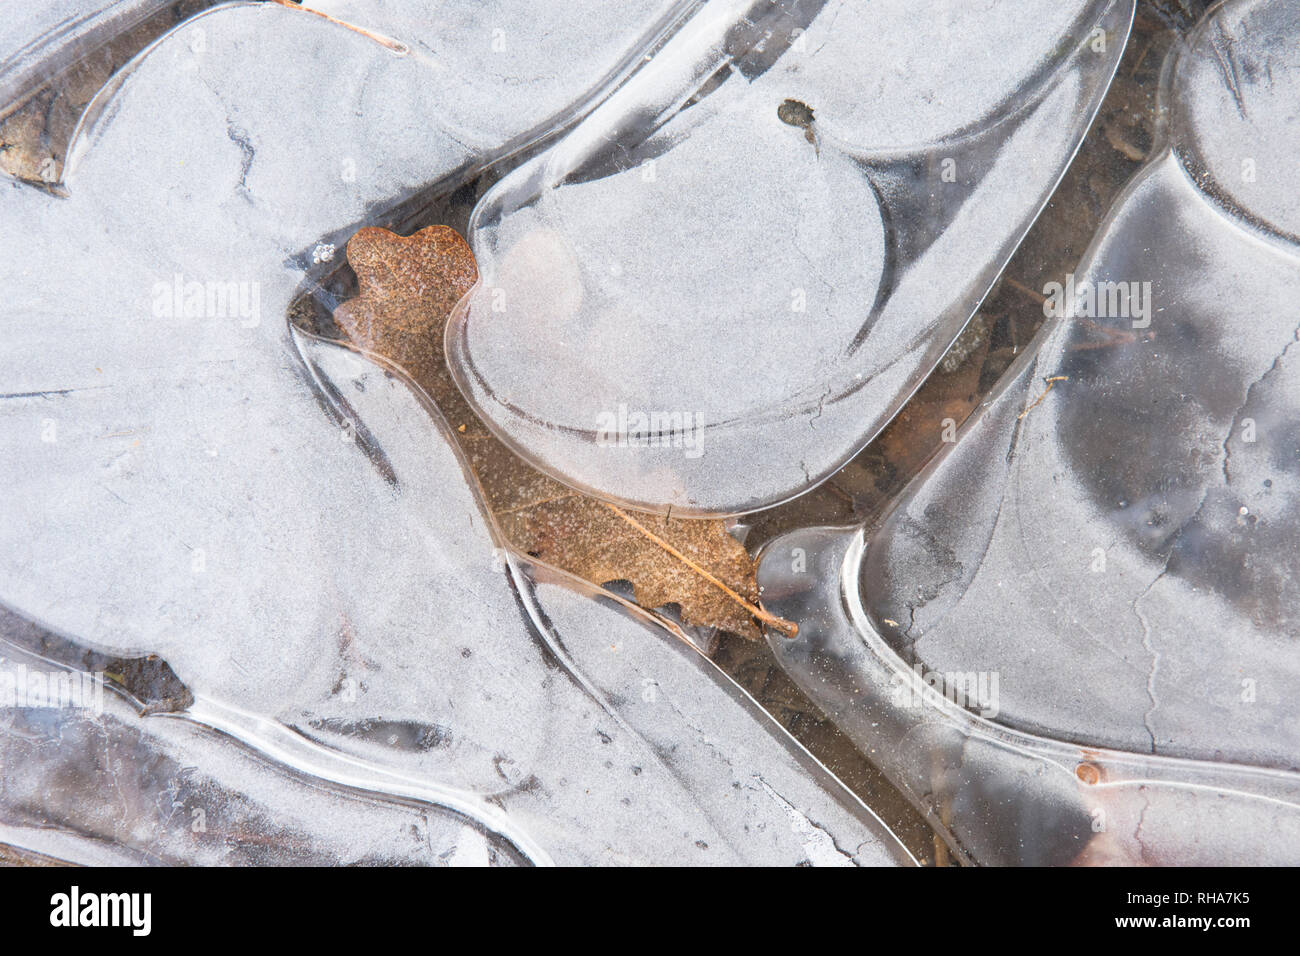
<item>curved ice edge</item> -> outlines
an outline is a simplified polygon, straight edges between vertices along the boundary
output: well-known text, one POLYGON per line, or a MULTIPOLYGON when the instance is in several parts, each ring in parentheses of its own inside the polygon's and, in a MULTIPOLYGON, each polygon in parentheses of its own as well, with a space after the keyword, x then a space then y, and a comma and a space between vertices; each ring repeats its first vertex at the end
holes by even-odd
MULTIPOLYGON (((1137 15, 1137 0, 1111 0, 1097 24, 1118 37, 1116 53, 1088 99, 1088 107, 1073 146, 1035 207, 1009 236, 1005 254, 975 285, 983 290, 973 299, 964 319, 946 338, 939 336, 928 370, 888 403, 876 426, 861 435, 849 451, 798 488, 743 503, 713 504, 623 496, 563 473, 484 410, 473 384, 486 387, 485 381, 465 358, 451 359, 466 330, 465 312, 473 296, 486 283, 482 272, 448 317, 445 341, 449 368, 458 388, 489 430, 520 458, 554 480, 585 495, 653 514, 671 514, 700 519, 739 517, 782 506, 818 488, 872 443, 910 402, 969 325, 1059 188, 1095 123, 1123 59, 1137 15)), ((632 95, 621 86, 566 132, 547 151, 535 154, 477 200, 466 225, 466 236, 480 263, 487 261, 477 234, 489 206, 488 199, 516 178, 522 181, 511 189, 524 194, 553 177, 552 166, 566 166, 559 160, 570 153, 581 155, 591 145, 582 134, 607 113, 618 111, 621 99, 632 95)), ((983 129, 967 127, 948 133, 932 144, 862 152, 858 158, 883 163, 911 161, 918 155, 979 140, 1006 125, 1015 125, 1056 83, 1045 74, 1033 78, 1035 94, 1014 109, 1002 103, 980 121, 991 124, 983 129)), ((906 355, 893 358, 867 381, 896 366, 906 355)), ((1079 39, 1073 52, 1079 52, 1092 41, 1089 35, 1079 39)), ((711 21, 700 21, 705 29, 711 21)))
POLYGON ((108 867, 140 866, 140 859, 109 844, 59 828, 15 825, 0 822, 0 846, 7 846, 27 855, 39 857, 53 865, 108 867))
MULTIPOLYGON (((705 650, 676 622, 557 567, 523 556, 506 541, 484 501, 482 490, 439 407, 403 369, 385 357, 348 343, 325 338, 290 325, 289 330, 296 352, 326 403, 332 405, 322 376, 303 348, 305 342, 319 342, 348 349, 395 375, 406 384, 445 435, 479 503, 482 514, 499 546, 505 568, 522 611, 527 617, 536 638, 555 659, 567 675, 602 711, 633 739, 644 740, 644 736, 626 722, 601 691, 590 682, 570 652, 536 596, 535 581, 539 578, 559 583, 591 600, 604 599, 617 605, 621 611, 655 631, 652 638, 667 641, 676 653, 686 654, 720 689, 744 708, 761 728, 779 740, 798 765, 884 844, 895 859, 904 865, 921 866, 920 862, 877 813, 777 721, 775 717, 710 658, 705 650)), ((369 762, 348 757, 356 767, 373 767, 369 762)), ((257 744, 233 735, 255 751, 261 750, 257 744)), ((328 746, 314 744, 331 756, 337 753, 328 746)), ((371 788, 369 792, 383 797, 384 788, 371 788)), ((482 801, 471 793, 471 800, 482 801)))
MULTIPOLYGON (((506 843, 526 862, 535 866, 555 866, 552 856, 502 809, 481 795, 341 752, 274 718, 196 692, 188 708, 174 711, 150 710, 115 684, 104 682, 104 686, 127 701, 142 719, 171 718, 232 740, 273 769, 314 781, 348 794, 410 805, 438 807, 461 817, 495 843, 506 843)), ((918 867, 920 863, 880 817, 679 630, 651 613, 613 596, 621 610, 660 632, 646 638, 669 641, 675 652, 688 655, 725 692, 749 712, 761 729, 779 739, 795 760, 834 799, 859 820, 897 862, 918 867)), ((583 674, 536 597, 532 572, 512 553, 506 552, 506 564, 522 606, 538 637, 573 681, 631 737, 642 739, 583 674)), ((46 839, 35 842, 24 828, 0 827, 0 842, 58 858, 82 858, 86 847, 66 833, 52 844, 46 839)), ((93 841, 89 844, 94 860, 121 865, 124 859, 111 848, 93 841)), ((68 664, 16 645, 18 652, 66 670, 68 664)), ((582 585, 564 574, 555 574, 566 586, 582 585)), ((587 584, 591 592, 608 593, 587 584)))
POLYGON ((37 90, 47 77, 56 76, 78 60, 91 55, 113 39, 159 13, 168 5, 166 0, 139 0, 133 3, 123 3, 115 2, 70 15, 53 25, 49 31, 30 40, 0 61, 0 116, 18 108, 37 90))
POLYGON ((408 775, 375 763, 355 758, 308 739, 299 732, 275 720, 198 694, 188 711, 154 716, 185 720, 228 737, 280 768, 323 781, 350 792, 387 799, 441 807, 465 818, 480 829, 509 843, 526 861, 536 866, 554 866, 550 855, 502 811, 478 795, 408 775))
MULTIPOLYGON (((648 57, 690 17, 705 0, 679 0, 657 20, 651 22, 619 61, 574 100, 525 129, 502 137, 493 145, 478 145, 475 157, 463 165, 441 172, 396 201, 374 207, 373 212, 381 214, 427 195, 449 193, 501 163, 543 147, 594 111, 641 67, 648 57)), ((63 171, 58 185, 62 185, 83 159, 93 139, 97 122, 112 111, 113 99, 132 73, 154 50, 204 17, 222 15, 234 8, 260 9, 275 5, 265 0, 213 0, 213 5, 193 13, 141 47, 125 62, 118 66, 82 109, 66 145, 63 171)), ((342 228, 348 235, 362 225, 375 224, 367 221, 342 228)), ((391 38, 409 52, 410 47, 398 38, 391 38)), ((396 56, 407 55, 388 50, 396 56)))
MULTIPOLYGON (((827 622, 842 648, 855 637, 866 654, 855 655, 857 685, 883 707, 890 707, 890 696, 901 686, 914 692, 921 705, 905 714, 892 711, 910 732, 921 725, 937 724, 961 734, 964 739, 987 743, 1036 761, 1043 772, 1058 773, 1093 790, 1152 787, 1262 802, 1300 815, 1300 773, 1267 767, 1134 752, 1075 744, 1013 729, 973 712, 940 695, 927 694, 925 682, 873 627, 859 587, 860 567, 868 548, 866 529, 824 527, 787 533, 767 543, 760 552, 760 586, 762 582, 762 557, 777 544, 811 533, 833 536, 831 546, 844 548, 838 575, 839 606, 844 618, 827 622), (1099 779, 1089 784, 1079 776, 1080 765, 1090 765, 1099 771, 1099 779)), ((804 639, 768 635, 768 640, 783 668, 812 699, 821 706, 816 687, 786 666, 780 650, 804 639)), ((914 802, 917 788, 896 768, 885 763, 880 768, 914 802)), ((936 827, 943 827, 929 807, 917 801, 918 807, 936 827)), ((840 723, 833 710, 827 710, 833 721, 840 723)))
MULTIPOLYGON (((187 709, 174 711, 149 710, 122 688, 96 675, 95 680, 128 702, 141 719, 162 718, 177 719, 229 738, 274 767, 329 784, 343 791, 386 800, 439 807, 463 817, 481 831, 510 844, 525 861, 536 866, 554 866, 551 856, 501 810, 476 794, 413 777, 373 762, 355 758, 313 741, 280 721, 196 693, 187 709)), ((46 848, 8 838, 22 836, 23 828, 0 826, 0 842, 46 854, 46 848)), ((26 656, 66 670, 72 669, 68 664, 18 645, 10 645, 26 656)), ((102 860, 117 859, 98 843, 102 860)), ((63 849, 78 845, 75 840, 63 849)), ((10 643, 0 637, 0 644, 10 643)))
MULTIPOLYGON (((686 655, 728 695, 745 709, 760 727, 778 739, 796 761, 830 796, 863 822, 901 863, 918 867, 922 864, 879 815, 777 721, 775 717, 729 675, 676 624, 595 585, 576 579, 564 572, 551 572, 567 586, 584 593, 589 600, 604 597, 619 605, 624 613, 638 619, 657 632, 652 639, 668 641, 675 652, 686 655)), ((522 605, 536 632, 567 673, 620 727, 637 739, 645 739, 620 716, 607 700, 583 675, 538 601, 530 568, 514 552, 507 550, 505 559, 522 605)), ((763 785, 779 799, 764 780, 763 785)), ((548 566, 540 566, 542 571, 552 571, 548 566)))

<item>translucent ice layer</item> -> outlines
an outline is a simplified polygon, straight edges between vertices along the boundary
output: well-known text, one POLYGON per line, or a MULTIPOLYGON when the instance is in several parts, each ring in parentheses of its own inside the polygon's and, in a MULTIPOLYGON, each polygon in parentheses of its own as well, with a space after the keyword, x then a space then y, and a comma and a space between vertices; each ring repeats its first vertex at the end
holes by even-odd
POLYGON ((576 0, 552 6, 519 0, 306 0, 304 5, 402 42, 410 56, 430 71, 432 81, 447 91, 434 118, 436 124, 468 145, 505 144, 511 137, 563 122, 586 105, 584 95, 640 63, 645 48, 699 4, 699 0, 576 0))
POLYGON ((423 864, 521 861, 518 852, 459 815, 437 806, 404 804, 355 791, 327 787, 268 764, 263 757, 185 719, 141 718, 114 692, 93 692, 75 708, 49 709, 29 693, 37 678, 66 672, 0 641, 0 685, 24 688, 23 705, 0 709, 0 842, 57 859, 90 865, 141 864, 423 864))
MULTIPOLYGON (((108 840, 122 853, 199 862, 234 862, 260 842, 263 861, 393 859, 458 856, 535 863, 891 864, 911 859, 874 816, 691 646, 625 613, 554 584, 536 584, 519 567, 499 559, 452 448, 428 410, 402 380, 339 346, 304 340, 304 358, 332 408, 353 424, 324 438, 319 458, 300 448, 299 459, 350 472, 333 513, 298 493, 298 518, 338 541, 279 541, 271 529, 249 545, 276 548, 278 563, 312 562, 321 576, 308 596, 318 607, 306 619, 274 568, 265 568, 258 609, 248 614, 238 593, 225 592, 235 610, 219 621, 203 597, 205 586, 174 579, 175 599, 197 612, 153 645, 195 697, 179 711, 133 720, 111 708, 111 720, 89 707, 46 710, 30 699, 0 741, 10 748, 25 784, 5 787, 16 799, 0 808, 0 821, 12 830, 40 813, 57 820, 61 846, 80 861, 80 841, 108 840), (185 830, 195 808, 239 832, 225 856, 185 830), (295 804, 295 780, 305 777, 333 796, 318 830, 295 804), (77 759, 82 737, 114 744, 106 766, 77 759), (376 800, 388 809, 351 834, 346 821, 376 800), (129 799, 92 784, 99 773, 131 781, 129 799), (406 822, 393 801, 424 809, 423 825, 406 822), (207 730, 239 743, 215 749, 207 730), (199 778, 212 782, 181 800, 199 778), (403 831, 413 826, 424 836, 413 843, 403 831)), ((27 641, 16 656, 30 672, 42 667, 27 641)), ((31 841, 14 832, 19 844, 50 854, 50 835, 31 841)), ((123 643, 99 642, 109 652, 130 651, 123 643)))
POLYGON ((1300 82, 1300 24, 1291 3, 1244 1, 1217 8, 1172 61, 1168 142, 1120 198, 1078 273, 1047 295, 1061 310, 989 404, 878 525, 857 531, 798 531, 769 545, 760 576, 769 608, 802 623, 798 641, 772 643, 791 676, 946 825, 955 844, 982 861, 1294 862, 1300 851, 1300 720, 1294 688, 1299 684, 1300 472, 1296 458, 1300 381, 1297 352, 1300 259, 1293 178, 1300 82), (806 555, 808 574, 796 573, 795 549, 806 555))
POLYGON ((41 0, 41 2, 7 4, 4 13, 4 23, 0 27, 0 114, 49 76, 91 52, 105 40, 165 6, 168 0, 41 0))
POLYGON ((187 615, 186 602, 169 601, 171 570, 193 565, 218 569, 213 590, 242 596, 209 603, 236 617, 254 607, 273 567, 310 618, 314 589, 291 586, 320 580, 320 569, 248 543, 266 531, 306 548, 315 531, 274 496, 296 486, 332 505, 338 486, 324 463, 286 463, 288 449, 309 444, 304 435, 334 435, 294 360, 283 311, 315 258, 334 254, 322 237, 341 235, 379 215, 375 208, 441 177, 472 156, 466 147, 433 132, 445 91, 419 62, 319 18, 266 4, 217 8, 179 27, 135 61, 93 103, 73 148, 64 201, 13 184, 3 192, 0 268, 6 291, 5 348, 0 356, 5 484, 14 494, 0 529, 13 579, 2 594, 60 630, 94 640, 105 634, 147 646, 187 615), (89 601, 28 600, 27 588, 73 593, 77 583, 113 597, 89 601), (132 604, 130 626, 114 624, 118 600, 132 604))
POLYGON ((1090 122, 1122 51, 1133 10, 1129 0, 928 3, 922 16, 912 0, 799 4, 736 0, 708 4, 671 37, 648 64, 553 147, 511 173, 483 198, 470 224, 482 279, 452 317, 448 356, 462 389, 497 433, 540 467, 578 488, 639 507, 683 513, 738 513, 781 500, 820 482, 884 426, 960 331, 1052 189, 1090 122))
POLYGON ((234 5, 196 17, 152 46, 97 99, 81 129, 66 176, 67 199, 15 184, 0 195, 0 277, 5 293, 0 374, 0 600, 5 606, 1 670, 88 671, 132 693, 147 717, 135 717, 110 692, 104 708, 51 707, 33 691, 0 710, 0 839, 79 863, 111 859, 217 862, 906 863, 911 858, 867 809, 690 646, 616 608, 533 578, 494 550, 490 529, 437 413, 400 377, 344 348, 291 334, 284 317, 313 260, 333 255, 322 239, 378 215, 375 210, 479 154, 436 132, 448 87, 429 81, 430 65, 316 17, 274 6, 234 5), (164 695, 135 690, 123 672, 165 661, 164 695))

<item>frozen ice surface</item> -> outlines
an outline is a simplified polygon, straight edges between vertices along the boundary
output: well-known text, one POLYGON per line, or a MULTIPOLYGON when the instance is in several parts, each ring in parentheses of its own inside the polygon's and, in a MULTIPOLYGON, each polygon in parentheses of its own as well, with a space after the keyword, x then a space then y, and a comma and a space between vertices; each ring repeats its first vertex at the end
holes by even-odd
MULTIPOLYGON (((35 705, 0 710, 0 841, 61 860, 92 865, 145 864, 438 864, 479 849, 500 864, 518 861, 518 854, 480 829, 468 839, 464 817, 438 807, 406 805, 318 785, 270 765, 255 753, 189 721, 159 717, 141 719, 117 694, 104 692, 101 707, 50 709, 35 705)), ((3 644, 0 675, 51 674, 48 663, 3 644)))
MULTIPOLYGON (((805 529, 782 536, 766 547, 759 574, 768 606, 800 621, 796 640, 772 639, 773 649, 785 670, 925 813, 959 859, 983 865, 1256 865, 1293 863, 1300 840, 1300 785, 1294 772, 1235 764, 1149 755, 1066 741, 1010 728, 1000 715, 1014 689, 1007 673, 943 670, 930 661, 911 663, 883 638, 857 584, 868 542, 861 530, 805 529)), ((1040 635, 1014 629, 1014 618, 1005 625, 1028 642, 1040 635)), ((1093 690, 1091 675, 1074 673, 1093 690)))
POLYGON ((979 803, 978 793, 1013 793, 1024 822, 982 820, 973 804, 954 826, 958 839, 987 859, 1018 859, 1017 839, 1058 858, 1072 849, 1049 835, 1042 813, 1064 814, 1082 835, 1073 850, 1142 861, 1293 862, 1300 849, 1300 717, 1297 709, 1300 491, 1294 422, 1300 393, 1295 302, 1300 296, 1300 245, 1293 235, 1294 185, 1279 159, 1296 154, 1294 79, 1300 60, 1300 27, 1291 5, 1277 1, 1228 3, 1209 17, 1173 66, 1171 140, 1120 198, 1077 277, 1070 314, 1049 324, 988 406, 877 525, 860 531, 798 531, 771 544, 761 566, 769 608, 804 624, 797 642, 773 643, 789 672, 862 743, 879 753, 917 795, 944 790, 899 744, 932 734, 936 765, 964 780, 951 799, 979 803), (906 707, 893 693, 932 675, 967 675, 984 680, 993 705, 906 707), (1093 842, 1090 813, 1134 813, 1151 800, 1135 837, 1093 842), (818 556, 817 582, 787 572, 794 547, 818 556), (1010 782, 1037 773, 1059 790, 1035 795, 1010 782), (1227 92, 1236 143, 1215 138, 1224 118, 1219 87, 1227 92), (1258 178, 1237 186, 1244 157, 1257 157, 1258 178))
MULTIPOLYGON (((310 267, 303 251, 479 154, 435 132, 447 87, 429 81, 429 66, 323 20, 276 6, 221 7, 189 21, 148 50, 93 103, 68 164, 65 199, 13 183, 0 197, 0 277, 7 292, 0 370, 0 602, 18 617, 93 652, 161 656, 194 696, 177 714, 137 717, 111 695, 104 714, 17 707, 0 733, 0 839, 73 860, 390 862, 905 863, 911 859, 872 814, 696 651, 618 609, 530 578, 524 568, 502 560, 442 422, 402 379, 342 347, 291 334, 284 315, 310 267), (207 837, 191 830, 194 809, 207 809, 207 837)), ((14 667, 26 647, 2 643, 0 653, 14 667)))
POLYGON ((549 150, 512 172, 482 199, 470 225, 482 279, 453 316, 447 348, 461 387, 498 434, 542 468, 574 486, 643 508, 697 514, 745 512, 806 490, 844 462, 887 422, 964 325, 1071 158, 1109 82, 1127 36, 1132 3, 1095 0, 936 4, 919 18, 913 2, 844 0, 815 7, 763 2, 710 3, 680 28, 645 67, 549 150))
MULTIPOLYGON (((353 464, 333 515, 308 496, 297 506, 323 535, 338 535, 336 548, 254 538, 254 545, 278 547, 269 567, 243 569, 270 584, 255 615, 238 607, 224 622, 180 580, 177 595, 203 613, 150 648, 165 658, 198 699, 180 715, 145 718, 142 725, 192 723, 232 737, 272 766, 260 777, 239 751, 214 764, 206 735, 165 741, 170 759, 214 777, 215 799, 248 805, 251 833, 288 842, 285 858, 386 860, 425 851, 406 837, 410 821, 397 827, 398 848, 385 847, 372 827, 338 848, 349 815, 366 809, 343 801, 316 842, 297 815, 287 821, 277 809, 293 799, 281 777, 291 771, 353 796, 421 803, 431 847, 467 852, 484 841, 506 861, 581 863, 796 863, 889 864, 909 859, 874 816, 691 647, 615 609, 555 585, 535 586, 519 567, 495 568, 492 543, 455 455, 426 409, 402 380, 337 345, 304 341, 305 359, 339 409, 355 416, 355 428, 327 436, 318 466, 353 464), (278 562, 313 561, 329 579, 310 582, 319 617, 280 619, 280 607, 299 596, 276 591, 278 562)), ((153 758, 153 736, 136 755, 154 775, 133 785, 157 799, 131 799, 133 827, 99 834, 100 798, 68 795, 105 793, 65 779, 81 765, 67 753, 39 750, 56 768, 26 759, 21 805, 0 817, 20 827, 45 786, 61 829, 95 834, 130 849, 203 862, 215 859, 201 846, 191 848, 181 824, 176 847, 145 839, 158 822, 154 806, 177 787, 172 763, 153 758)), ((71 742, 81 733, 118 740, 128 756, 137 720, 95 730, 48 729, 71 742)), ((10 742, 24 758, 31 728, 10 742)))
POLYGON ((1234 207, 1235 212, 1300 242, 1300 190, 1280 185, 1296 173, 1296 130, 1300 123, 1300 65, 1294 37, 1300 32, 1300 9, 1293 3, 1250 4, 1238 3, 1218 11, 1208 26, 1198 32, 1181 67, 1180 94, 1173 106, 1175 127, 1174 148, 1188 172, 1210 194, 1234 207))
MULTIPOLYGON (((1300 245, 1252 228, 1197 187, 1179 152, 1164 152, 1125 194, 1076 280, 1078 288, 1150 282, 1149 315, 1129 318, 1079 302, 1072 317, 1047 332, 1034 367, 1026 368, 970 438, 916 488, 875 537, 863 570, 872 612, 900 622, 894 642, 941 668, 1002 669, 1004 718, 1060 733, 1083 727, 1091 741, 1130 749, 1292 767, 1300 761, 1300 721, 1287 690, 1300 675, 1290 642, 1300 636, 1300 581, 1296 578, 1297 480, 1292 419, 1297 401, 1296 339, 1300 317, 1288 304, 1300 297, 1300 245), (1022 420, 1015 417, 1058 375, 1053 391, 1022 420), (1257 699, 1242 703, 1242 680, 1256 680, 1257 699)), ((1253 84, 1263 86, 1300 66, 1300 22, 1293 20, 1286 44, 1263 23, 1234 34, 1239 56, 1261 55, 1253 84)), ((1237 149, 1262 156, 1296 153, 1291 97, 1278 96, 1274 111, 1246 85, 1255 123, 1237 149)), ((1175 72, 1174 97, 1197 93, 1197 83, 1224 84, 1223 73, 1198 69, 1195 61, 1214 54, 1198 45, 1175 72)), ((1236 4, 1209 20, 1198 36, 1217 35, 1253 5, 1257 20, 1270 14, 1267 4, 1236 4)), ((1290 199, 1294 186, 1280 170, 1264 174, 1253 188, 1290 199)), ((1218 110, 1199 117, 1205 127, 1222 121, 1218 110)))
MULTIPOLYGON (((3 267, 8 291, 4 377, 8 484, 44 496, 40 506, 7 509, 7 531, 28 545, 9 554, 10 564, 32 588, 45 560, 66 570, 68 582, 117 567, 153 594, 151 619, 136 618, 126 631, 144 647, 186 613, 184 601, 165 609, 170 584, 150 569, 214 565, 213 588, 247 596, 271 585, 254 573, 238 588, 234 579, 261 548, 248 544, 254 530, 302 542, 300 523, 274 496, 287 488, 332 485, 312 464, 276 463, 316 434, 338 439, 291 359, 283 307, 302 281, 304 252, 320 238, 369 220, 376 205, 408 194, 471 156, 465 148, 431 134, 426 122, 444 94, 417 62, 318 18, 271 6, 239 5, 197 16, 151 49, 95 103, 74 147, 64 202, 13 184, 4 193, 3 267), (183 317, 185 286, 200 291, 200 316, 183 317), (52 556, 79 536, 81 556, 52 556), (94 541, 96 528, 115 528, 105 541, 94 541)), ((123 637, 116 625, 89 620, 114 608, 88 599, 51 624, 91 639, 99 628, 123 637)), ((285 592, 298 592, 310 617, 313 588, 291 586, 319 580, 320 570, 281 561, 285 592)))
POLYGON ((40 2, 6 3, 3 22, 0 26, 0 116, 13 104, 45 79, 88 53, 105 40, 165 6, 168 0, 40 0, 40 2))
POLYGON ((410 56, 428 69, 434 81, 451 93, 441 103, 436 122, 459 140, 473 144, 498 144, 553 119, 564 120, 586 91, 598 89, 614 74, 638 63, 647 43, 695 5, 691 0, 571 0, 559 6, 514 0, 308 0, 304 5, 402 42, 410 56))
MULTIPOLYGON (((994 116, 1019 107, 1036 75, 1061 68, 1063 52, 1098 26, 1106 4, 1067 2, 1004 3, 997 0, 934 0, 923 5, 901 2, 862 4, 847 0, 835 0, 817 14, 778 65, 782 94, 814 107, 818 133, 856 154, 909 151, 921 144, 939 143, 974 129, 994 116)), ((1106 38, 1122 48, 1123 35, 1106 38)))

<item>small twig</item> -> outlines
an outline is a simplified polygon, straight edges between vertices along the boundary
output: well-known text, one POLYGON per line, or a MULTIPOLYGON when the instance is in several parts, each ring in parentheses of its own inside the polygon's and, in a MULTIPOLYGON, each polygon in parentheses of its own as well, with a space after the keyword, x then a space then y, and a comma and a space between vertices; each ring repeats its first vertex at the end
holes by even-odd
POLYGON ((1020 413, 1017 420, 1021 420, 1046 397, 1054 387, 1057 382, 1062 381, 1068 381, 1068 376, 1054 376, 1044 379, 1047 387, 1033 402, 1020 413))
POLYGON ((824 483, 827 490, 832 492, 837 495, 845 501, 852 507, 856 508, 857 502, 853 495, 836 484, 832 478, 824 483))
POLYGON ((1039 292, 1010 277, 1006 277, 1004 281, 1009 285, 1033 299, 1041 305, 1046 302, 1046 296, 1039 292))
POLYGON ((798 634, 797 624, 776 616, 751 603, 705 569, 694 562, 669 543, 651 531, 622 509, 606 502, 601 503, 645 536, 689 567, 746 609, 756 619, 776 629, 791 638, 798 634))
POLYGON ((1152 341, 1154 333, 1149 331, 1140 336, 1131 331, 1103 326, 1093 320, 1085 318, 1080 318, 1075 320, 1103 337, 1105 341, 1076 344, 1070 346, 1069 351, 1091 350, 1131 344, 1140 341, 1152 341))
POLYGON ((277 4, 289 8, 312 14, 357 33, 378 43, 388 49, 400 55, 406 55, 409 51, 405 44, 334 17, 321 11, 300 5, 292 0, 272 0, 277 4))
POLYGON ((1155 36, 1152 36, 1148 41, 1142 50, 1130 72, 1129 77, 1133 78, 1149 53, 1156 41, 1155 36))
POLYGON ((525 502, 510 508, 499 510, 495 512, 498 515, 508 515, 535 508, 559 501, 570 499, 578 496, 576 492, 568 492, 562 494, 538 500, 525 502))

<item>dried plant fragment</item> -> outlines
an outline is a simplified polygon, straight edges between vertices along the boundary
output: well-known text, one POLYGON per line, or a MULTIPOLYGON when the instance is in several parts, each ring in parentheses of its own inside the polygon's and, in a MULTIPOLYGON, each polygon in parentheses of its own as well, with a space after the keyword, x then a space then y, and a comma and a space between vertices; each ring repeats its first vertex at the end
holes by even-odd
POLYGON ((466 241, 450 227, 431 227, 405 238, 380 228, 361 229, 347 244, 347 258, 358 278, 360 294, 337 308, 335 320, 357 346, 382 357, 404 370, 439 407, 479 483, 501 535, 516 550, 598 585, 621 580, 631 582, 637 602, 650 610, 676 603, 686 624, 713 626, 752 638, 759 636, 761 623, 793 635, 796 625, 769 615, 760 607, 753 560, 720 520, 682 519, 630 511, 582 494, 533 469, 493 435, 470 408, 453 381, 444 361, 443 334, 449 313, 478 278, 473 255, 466 241))

